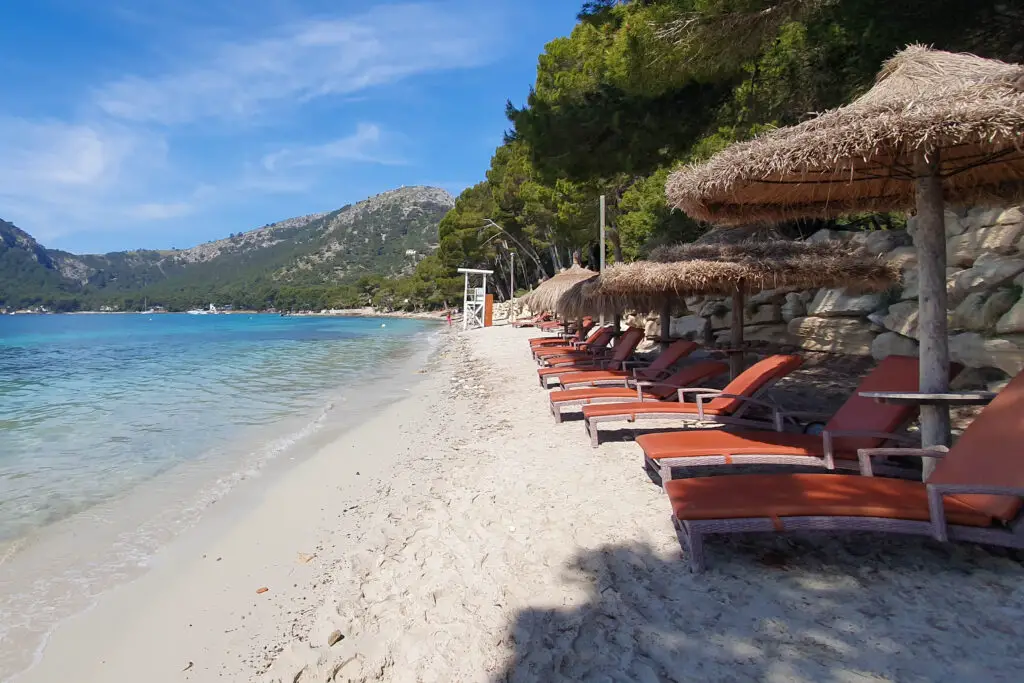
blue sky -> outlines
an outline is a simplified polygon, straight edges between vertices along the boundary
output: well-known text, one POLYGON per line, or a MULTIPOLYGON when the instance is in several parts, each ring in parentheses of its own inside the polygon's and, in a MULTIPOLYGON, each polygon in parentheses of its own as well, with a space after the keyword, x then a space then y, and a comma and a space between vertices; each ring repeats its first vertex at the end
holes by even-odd
POLYGON ((101 252, 124 249, 185 247, 292 216, 333 209, 400 185, 425 184, 442 186, 454 194, 481 180, 505 128, 504 101, 523 102, 534 79, 537 57, 546 42, 571 31, 581 0, 447 0, 412 3, 333 0, 35 0, 0 3, 0 217, 13 222, 50 247, 79 252, 101 252))

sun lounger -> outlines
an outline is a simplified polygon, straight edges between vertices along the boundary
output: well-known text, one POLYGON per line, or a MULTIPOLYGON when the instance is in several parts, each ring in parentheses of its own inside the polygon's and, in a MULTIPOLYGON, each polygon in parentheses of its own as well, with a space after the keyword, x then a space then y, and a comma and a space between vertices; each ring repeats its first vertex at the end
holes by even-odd
POLYGON ((652 382, 633 380, 633 386, 613 387, 592 387, 552 391, 549 395, 550 409, 556 423, 562 423, 562 413, 564 409, 595 404, 671 400, 679 390, 726 373, 729 369, 727 364, 717 361, 702 361, 686 367, 663 380, 652 382))
POLYGON ((663 351, 649 364, 643 366, 642 361, 626 361, 622 370, 598 370, 580 371, 557 375, 558 385, 563 389, 591 386, 613 385, 626 386, 626 380, 635 379, 653 381, 665 378, 672 374, 670 368, 683 358, 689 355, 699 348, 698 344, 688 341, 676 341, 663 351))
POLYGON ((610 355, 608 347, 614 337, 614 331, 611 326, 604 326, 592 337, 582 343, 575 343, 570 346, 562 346, 546 347, 534 350, 534 357, 538 363, 546 365, 557 364, 569 364, 575 360, 585 360, 610 355))
POLYGON ((610 356, 604 359, 582 359, 576 362, 538 369, 539 380, 542 387, 547 388, 550 383, 558 381, 560 376, 588 369, 621 369, 644 338, 644 331, 638 328, 630 328, 620 337, 618 342, 613 349, 610 356))
POLYGON ((940 541, 965 541, 1024 549, 1024 521, 1021 517, 1024 475, 1024 372, 1011 381, 982 412, 947 453, 944 449, 862 449, 858 452, 862 475, 812 474, 737 475, 672 480, 666 484, 678 538, 694 572, 704 569, 703 541, 706 535, 755 532, 820 531, 870 531, 930 536, 940 541), (927 482, 873 477, 872 458, 892 455, 934 457, 940 460, 927 482))
POLYGON ((802 363, 802 358, 795 355, 773 355, 756 363, 743 372, 722 389, 696 388, 680 389, 678 393, 679 402, 657 401, 653 402, 617 403, 588 406, 583 407, 584 427, 594 448, 599 445, 598 423, 613 421, 625 421, 634 422, 640 419, 654 419, 665 420, 680 419, 686 423, 714 423, 774 429, 774 423, 744 417, 751 407, 757 406, 775 408, 757 398, 781 378, 797 369, 802 363), (696 400, 688 401, 687 396, 692 396, 696 400))
MULTIPOLYGON (((821 435, 797 433, 709 429, 696 431, 648 434, 638 437, 636 442, 643 449, 647 468, 659 474, 663 485, 672 478, 672 468, 766 464, 858 469, 857 450, 863 448, 877 448, 888 442, 909 442, 906 438, 893 434, 917 415, 917 407, 911 404, 883 404, 859 395, 866 391, 916 391, 919 384, 919 361, 916 357, 888 356, 864 377, 855 391, 825 424, 821 435)), ((790 412, 774 409, 774 423, 778 429, 790 419, 808 418, 811 414, 790 412)), ((956 365, 951 371, 955 375, 960 369, 956 365)))
POLYGON ((513 327, 531 327, 538 326, 545 322, 550 322, 552 317, 550 313, 542 313, 534 316, 516 319, 511 323, 513 327))
POLYGON ((534 338, 529 340, 531 353, 542 347, 563 346, 568 346, 575 342, 582 342, 587 340, 598 333, 600 328, 594 326, 592 322, 585 322, 578 330, 571 334, 560 334, 546 337, 534 338))

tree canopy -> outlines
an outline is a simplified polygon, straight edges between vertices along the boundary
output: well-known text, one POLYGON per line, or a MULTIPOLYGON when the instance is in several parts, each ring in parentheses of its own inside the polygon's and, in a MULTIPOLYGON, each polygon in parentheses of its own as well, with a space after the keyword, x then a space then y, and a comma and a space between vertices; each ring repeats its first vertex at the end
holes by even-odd
MULTIPOLYGON (((498 272, 494 286, 504 295, 513 251, 517 283, 534 283, 568 265, 574 252, 593 264, 597 253, 598 196, 608 197, 609 259, 640 259, 660 244, 693 240, 708 228, 667 207, 663 182, 675 165, 705 159, 729 144, 773 127, 794 124, 820 111, 842 105, 869 89, 883 61, 911 42, 1020 62, 1024 48, 1024 6, 997 0, 592 0, 583 3, 572 34, 552 40, 539 57, 536 81, 522 106, 506 105, 510 127, 494 155, 484 181, 466 190, 442 223, 437 260, 422 264, 414 279, 437 267, 452 273, 457 266, 490 267, 498 272)), ((884 215, 853 222, 874 227, 891 225, 896 219, 884 215)), ((780 227, 795 233, 823 226, 818 222, 780 227)), ((462 295, 454 282, 447 293, 450 303, 462 295)))

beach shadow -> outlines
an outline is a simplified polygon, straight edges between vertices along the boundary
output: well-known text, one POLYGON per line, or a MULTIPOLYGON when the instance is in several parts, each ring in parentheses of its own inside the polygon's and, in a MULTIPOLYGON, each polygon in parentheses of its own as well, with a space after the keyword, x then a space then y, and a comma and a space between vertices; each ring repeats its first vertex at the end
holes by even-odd
POLYGON ((646 546, 611 545, 577 554, 561 573, 567 607, 524 609, 511 620, 506 638, 514 651, 510 665, 491 678, 492 683, 539 681, 800 681, 901 680, 911 681, 1014 680, 1017 658, 1024 654, 1024 599, 1017 587, 1024 572, 1018 561, 974 546, 943 545, 926 539, 859 534, 842 536, 760 536, 717 537, 707 547, 711 567, 705 574, 691 574, 679 552, 667 555, 646 546))

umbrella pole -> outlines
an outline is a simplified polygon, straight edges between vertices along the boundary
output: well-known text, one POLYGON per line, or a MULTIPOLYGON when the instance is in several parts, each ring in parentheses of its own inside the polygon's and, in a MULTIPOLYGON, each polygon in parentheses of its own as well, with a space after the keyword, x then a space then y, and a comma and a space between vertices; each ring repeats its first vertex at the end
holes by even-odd
MULTIPOLYGON (((919 355, 920 391, 926 393, 944 393, 949 389, 949 357, 947 324, 946 255, 943 188, 939 168, 939 151, 933 151, 928 159, 923 152, 917 160, 916 201, 917 213, 917 230, 915 236, 919 268, 919 312, 918 325, 920 345, 919 355)), ((948 406, 921 405, 920 414, 922 447, 948 446, 950 439, 950 420, 948 406)), ((937 460, 930 458, 924 458, 923 473, 925 481, 934 469, 937 460)))
POLYGON ((671 318, 671 304, 666 301, 663 305, 660 314, 660 345, 663 351, 669 345, 671 318))
POLYGON ((732 349, 730 353, 730 375, 733 380, 744 370, 743 336, 744 318, 744 293, 741 284, 732 294, 731 332, 730 337, 732 349))

